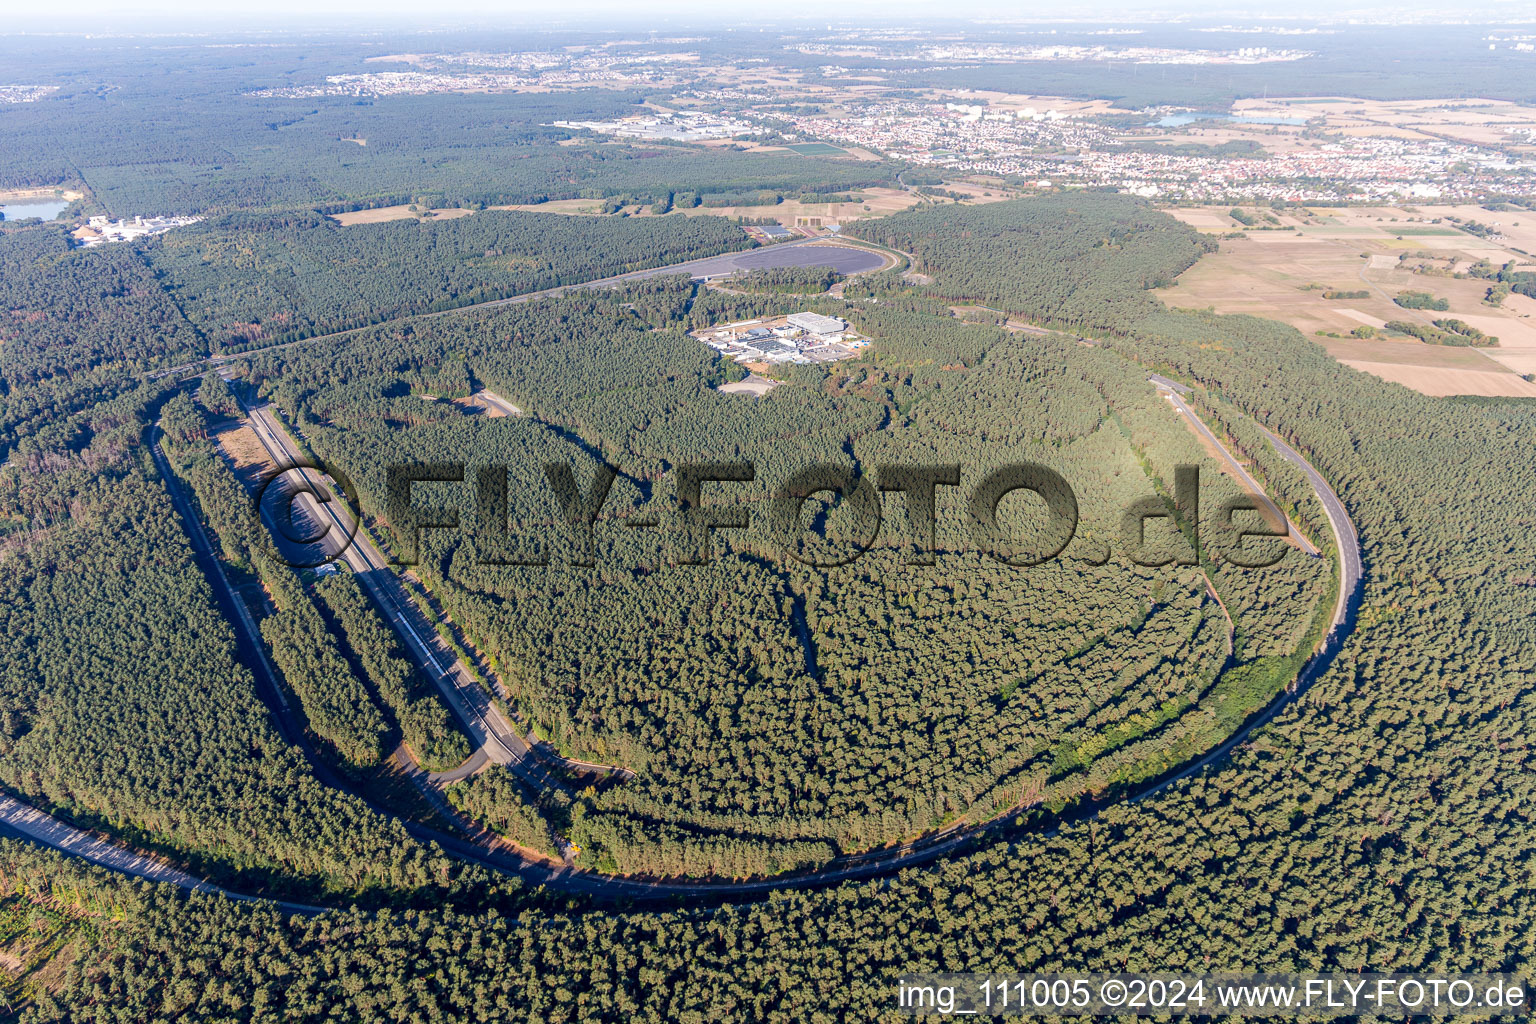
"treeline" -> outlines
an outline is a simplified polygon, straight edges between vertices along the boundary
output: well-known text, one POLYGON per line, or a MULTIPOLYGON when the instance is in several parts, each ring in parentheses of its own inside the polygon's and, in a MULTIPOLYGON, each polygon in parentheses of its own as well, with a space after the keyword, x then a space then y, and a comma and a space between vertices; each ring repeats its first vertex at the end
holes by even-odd
POLYGON ((166 383, 140 378, 143 372, 204 354, 207 346, 159 286, 141 255, 124 245, 95 250, 72 250, 68 235, 57 227, 0 232, 0 453, 30 458, 61 450, 84 452, 99 438, 133 443, 132 432, 123 430, 164 388, 166 383))
POLYGON ((477 774, 446 787, 445 794, 450 804, 457 810, 519 846, 556 858, 560 857, 560 844, 551 817, 565 824, 570 815, 569 801, 561 791, 531 795, 512 771, 501 765, 492 765, 477 774))
POLYGON ((583 852, 581 861, 601 871, 623 874, 640 874, 675 877, 743 879, 818 868, 829 862, 836 852, 827 842, 770 842, 755 838, 739 838, 726 835, 702 835, 661 822, 613 814, 589 817, 580 803, 572 812, 571 839, 583 852))
POLYGON ((843 275, 830 268, 812 267, 779 267, 754 270, 733 275, 722 282, 728 288, 739 291, 802 294, 818 294, 824 292, 843 279, 843 275))
POLYGON ((292 569, 278 561, 276 550, 262 535, 255 502, 207 441, 201 446, 178 449, 178 472, 196 496, 197 507, 232 563, 253 573, 276 608, 273 613, 260 619, 259 628, 271 659, 300 703, 310 728, 330 745, 348 764, 360 768, 377 764, 384 755, 389 723, 338 647, 337 641, 292 569))
POLYGON ((1498 338, 1491 336, 1456 319, 1435 319, 1432 327, 1412 321, 1394 320, 1385 322, 1385 329, 1414 337, 1428 344, 1449 346, 1488 347, 1498 345, 1498 338))
POLYGON ((1176 227, 1139 202, 1120 196, 1083 193, 973 206, 919 208, 847 226, 846 233, 912 253, 914 270, 936 277, 928 292, 938 298, 975 301, 1029 316, 1047 324, 1111 333, 1124 330, 1126 324, 1157 309, 1146 289, 1167 286, 1216 243, 1192 229, 1176 227), (1061 259, 1062 252, 1073 252, 1072 260, 1061 259))
POLYGON ((1401 292, 1395 297, 1394 302, 1402 308, 1411 309, 1425 309, 1437 311, 1445 311, 1449 309, 1449 301, 1421 291, 1406 290, 1401 292))
POLYGON ((0 325, 0 371, 10 390, 61 375, 92 376, 105 362, 129 370, 145 371, 175 360, 205 354, 205 345, 162 290, 141 254, 126 244, 87 250, 73 248, 66 230, 46 226, 40 229, 0 233, 0 307, 6 314, 0 325))
POLYGON ((345 227, 317 214, 235 215, 163 236, 149 251, 150 260, 190 319, 224 350, 242 350, 360 326, 412 313, 431 312, 751 247, 753 243, 736 225, 714 217, 619 220, 493 210, 450 220, 422 222, 400 221, 345 227))
MULTIPOLYGON (((714 354, 676 329, 769 312, 777 298, 707 290, 680 279, 655 279, 610 292, 578 293, 519 306, 270 354, 251 365, 265 392, 297 419, 318 451, 354 471, 366 508, 381 509, 384 464, 469 458, 509 469, 508 541, 474 537, 475 509, 458 504, 467 529, 458 546, 429 547, 419 573, 508 683, 518 706, 564 754, 635 769, 637 778, 580 800, 590 851, 621 845, 625 870, 670 871, 717 856, 717 838, 756 851, 753 870, 768 870, 771 849, 805 841, 863 850, 937 827, 959 815, 987 816, 1031 799, 1071 799, 1149 770, 1173 749, 1202 749, 1219 741, 1231 717, 1207 718, 1202 701, 1212 692, 1251 708, 1252 691, 1211 690, 1228 644, 1226 623, 1196 577, 1079 562, 1029 572, 977 563, 963 532, 942 536, 943 571, 903 569, 904 526, 893 508, 875 552, 834 574, 798 568, 766 531, 719 535, 714 565, 682 568, 663 539, 613 532, 621 516, 671 513, 668 465, 727 457, 751 459, 762 483, 742 490, 745 505, 812 459, 868 466, 922 457, 966 465, 970 482, 1006 453, 1028 452, 1071 478, 1086 516, 1080 558, 1093 557, 1088 538, 1118 538, 1117 510, 1153 491, 1137 449, 1167 477, 1175 463, 1203 459, 1198 443, 1166 410, 1137 367, 1061 336, 1026 337, 957 321, 944 302, 898 281, 870 284, 881 302, 814 300, 877 340, 868 358, 819 369, 755 406, 712 392, 714 354), (568 568, 567 536, 539 465, 565 461, 584 487, 598 454, 622 469, 598 532, 602 587, 582 586, 568 568), (410 393, 457 361, 528 415, 491 421, 410 393), (507 548, 552 559, 551 569, 490 568, 476 563, 507 548), (674 830, 665 845, 639 843, 633 821, 674 830), (915 731, 908 686, 922 686, 929 729, 915 731), (909 665, 899 680, 870 666, 909 665)), ((1247 661, 1292 651, 1324 585, 1310 563, 1264 587, 1241 573, 1222 585, 1247 661)), ((816 529, 834 539, 837 517, 816 529)))
POLYGON ((471 754, 470 744, 441 701, 432 683, 424 679, 408 656, 397 633, 387 627, 365 595, 355 575, 338 572, 319 582, 315 589, 333 619, 339 624, 347 645, 359 661, 365 677, 373 684, 398 721, 405 742, 428 771, 446 770, 463 762, 471 754))
POLYGON ((44 525, 5 538, 0 574, 0 781, 25 800, 86 825, 116 832, 215 878, 259 892, 404 893, 435 884, 452 865, 411 840, 400 825, 318 782, 301 756, 276 734, 249 670, 237 659, 235 637, 195 559, 179 518, 144 448, 129 448, 108 459, 58 456, 42 474, 13 465, 0 474, 8 514, 44 525), (68 513, 53 519, 45 511, 56 503, 68 513))
POLYGON ((385 754, 388 724, 363 683, 352 671, 333 636, 295 578, 276 572, 263 577, 277 610, 260 621, 260 630, 271 657, 302 705, 308 725, 354 767, 367 767, 378 763, 385 754))
POLYGON ((1492 305, 1499 306, 1512 291, 1517 293, 1536 298, 1536 270, 1517 270, 1517 261, 1511 260, 1496 269, 1488 260, 1479 260, 1467 269, 1468 276, 1493 281, 1485 301, 1492 305))

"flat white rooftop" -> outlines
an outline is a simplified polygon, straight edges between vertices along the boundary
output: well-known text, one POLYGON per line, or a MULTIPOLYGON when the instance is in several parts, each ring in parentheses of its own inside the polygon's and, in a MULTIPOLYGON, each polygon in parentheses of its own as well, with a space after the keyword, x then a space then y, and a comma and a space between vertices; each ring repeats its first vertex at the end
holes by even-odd
POLYGON ((802 312, 790 315, 786 319, 788 324, 814 334, 828 334, 840 332, 845 329, 845 322, 837 318, 826 316, 812 312, 802 312))

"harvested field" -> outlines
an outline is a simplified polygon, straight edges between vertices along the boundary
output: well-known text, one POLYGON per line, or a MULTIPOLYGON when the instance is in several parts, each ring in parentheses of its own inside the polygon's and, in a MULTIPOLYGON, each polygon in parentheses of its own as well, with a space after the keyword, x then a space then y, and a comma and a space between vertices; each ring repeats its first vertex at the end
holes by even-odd
MULTIPOLYGON (((1528 395, 1534 392, 1518 374, 1536 373, 1536 301, 1514 294, 1498 310, 1483 302, 1489 282, 1440 275, 1447 268, 1466 265, 1472 253, 1488 252, 1489 241, 1464 234, 1397 237, 1392 234, 1414 227, 1441 229, 1446 211, 1469 208, 1417 208, 1413 211, 1383 207, 1352 210, 1315 210, 1298 232, 1248 232, 1244 238, 1222 240, 1218 252, 1204 257, 1171 287, 1155 293, 1171 306, 1247 314, 1279 320, 1297 328, 1342 362, 1430 394, 1528 395), (1404 320, 1426 324, 1437 318, 1457 318, 1501 340, 1498 347, 1479 349, 1427 345, 1408 338, 1357 339, 1350 335, 1362 325, 1380 329, 1389 320, 1404 320), (1407 310, 1392 300, 1407 290, 1423 291, 1448 301, 1448 311, 1407 310), (1327 299, 1327 292, 1370 292, 1366 298, 1327 299), (1399 258, 1404 252, 1433 251, 1438 259, 1399 258), (1437 273, 1414 273, 1418 265, 1437 273), (1438 215, 1442 225, 1430 223, 1438 215)), ((1169 211, 1197 228, 1225 227, 1227 209, 1210 207, 1169 211)), ((1492 261, 1508 260, 1512 255, 1494 248, 1492 261)))
POLYGON ((1406 386, 1430 396, 1469 395, 1536 398, 1536 384, 1531 384, 1516 374, 1467 370, 1457 370, 1349 360, 1343 360, 1345 365, 1406 386))
POLYGON ((1351 338, 1312 338, 1340 362, 1358 361, 1421 367, 1428 369, 1453 369, 1500 373, 1502 367, 1489 359, 1489 350, 1461 347, 1428 345, 1411 338, 1372 339, 1366 340, 1351 338))
POLYGON ((497 206, 491 209, 578 215, 598 215, 601 208, 601 201, 584 199, 550 201, 539 204, 528 204, 497 206))
POLYGON ((838 147, 826 143, 815 142, 790 145, 783 147, 802 156, 836 156, 845 155, 846 151, 838 147))
POLYGON ((1388 136, 1412 139, 1447 139, 1484 146, 1507 147, 1513 141, 1512 131, 1527 130, 1536 124, 1536 107, 1507 101, 1469 98, 1418 100, 1368 100, 1344 97, 1238 100, 1233 109, 1250 112, 1279 108, 1291 116, 1324 119, 1328 133, 1350 136, 1388 136))
POLYGON ((701 207, 678 211, 687 216, 710 215, 751 218, 772 218, 787 225, 794 225, 796 217, 818 217, 828 222, 839 223, 860 218, 875 217, 906 209, 919 201, 916 196, 903 190, 876 187, 856 192, 857 201, 848 203, 808 204, 790 200, 776 205, 701 207))

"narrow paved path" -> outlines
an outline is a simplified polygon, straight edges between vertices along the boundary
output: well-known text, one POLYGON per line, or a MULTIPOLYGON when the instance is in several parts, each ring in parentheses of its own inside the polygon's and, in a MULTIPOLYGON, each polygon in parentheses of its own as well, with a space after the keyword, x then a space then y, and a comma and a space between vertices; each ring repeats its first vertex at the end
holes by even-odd
POLYGON ((1317 556, 1319 551, 1300 531, 1297 527, 1274 503, 1258 483, 1185 401, 1181 390, 1169 387, 1173 382, 1159 375, 1152 375, 1151 380, 1182 416, 1206 439, 1213 445, 1241 484, 1264 504, 1268 511, 1265 517, 1277 526, 1283 522, 1288 530, 1288 537, 1309 555, 1317 556))
POLYGON ((1299 467, 1308 479, 1322 504, 1335 537, 1339 561, 1340 582, 1333 620, 1333 631, 1338 632, 1346 626, 1352 604, 1363 580, 1363 566, 1356 529, 1344 505, 1323 476, 1298 452, 1272 431, 1259 427, 1281 456, 1299 467))

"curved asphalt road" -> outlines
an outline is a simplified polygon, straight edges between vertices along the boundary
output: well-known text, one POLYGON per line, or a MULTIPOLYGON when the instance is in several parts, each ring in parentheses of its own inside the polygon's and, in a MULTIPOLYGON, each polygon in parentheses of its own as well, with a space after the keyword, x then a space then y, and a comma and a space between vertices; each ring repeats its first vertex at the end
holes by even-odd
POLYGON ((1363 577, 1363 568, 1356 529, 1343 504, 1326 480, 1303 456, 1277 435, 1260 425, 1260 429, 1282 457, 1298 466, 1307 477, 1322 504, 1335 536, 1340 563, 1340 587, 1333 620, 1333 630, 1338 631, 1346 624, 1350 607, 1363 577))
MULTIPOLYGON (((695 902, 755 897, 781 890, 817 888, 926 864, 978 842, 1020 833, 1010 814, 975 827, 961 824, 903 845, 839 857, 819 871, 747 882, 666 882, 601 875, 551 863, 528 860, 503 850, 490 849, 409 821, 403 824, 416 839, 434 843, 454 855, 556 890, 611 902, 695 902)), ((1324 478, 1298 452, 1272 432, 1264 431, 1280 455, 1303 469, 1326 510, 1340 557, 1340 589, 1328 641, 1301 671, 1295 684, 1215 749, 1173 773, 1146 783, 1117 802, 1138 802, 1219 762, 1310 686, 1331 661, 1352 624, 1351 609, 1362 575, 1357 534, 1346 510, 1324 478)), ((225 890, 102 841, 8 797, 0 805, 0 828, 115 870, 200 891, 218 892, 243 901, 257 898, 225 890)), ((180 511, 185 501, 157 449, 156 455, 180 511)), ((1102 808, 1092 804, 1067 812, 1066 820, 1082 820, 1096 816, 1102 808)), ((321 909, 298 904, 278 904, 296 912, 311 913, 321 909)))
POLYGON ((1215 447, 1239 481, 1269 509, 1268 517, 1277 527, 1282 521, 1288 530, 1289 538, 1308 554, 1315 556, 1319 554, 1317 549, 1281 511, 1242 465, 1184 400, 1183 394, 1188 390, 1170 387, 1171 381, 1158 375, 1153 375, 1150 379, 1181 414, 1190 422, 1193 427, 1215 447))

